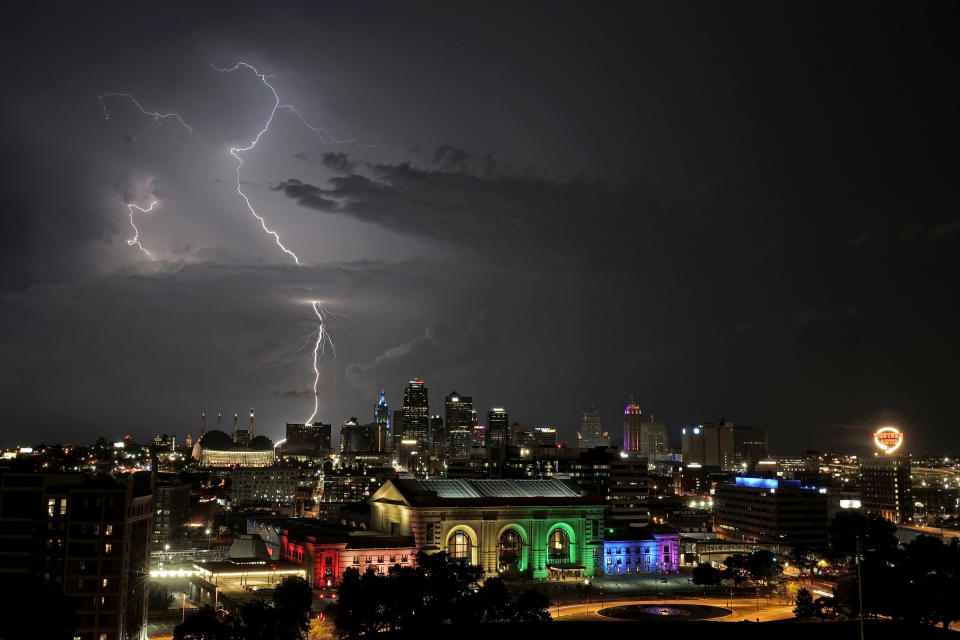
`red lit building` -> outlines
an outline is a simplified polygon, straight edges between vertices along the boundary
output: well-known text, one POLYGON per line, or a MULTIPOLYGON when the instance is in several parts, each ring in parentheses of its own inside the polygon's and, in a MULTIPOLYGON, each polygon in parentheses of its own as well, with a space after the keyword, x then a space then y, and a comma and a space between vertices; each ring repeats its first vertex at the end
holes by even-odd
POLYGON ((303 566, 306 571, 306 580, 315 588, 338 586, 345 570, 352 567, 362 572, 372 568, 376 573, 385 574, 395 565, 411 566, 415 564, 416 549, 413 537, 354 530, 320 523, 303 523, 280 528, 278 539, 281 559, 303 566))

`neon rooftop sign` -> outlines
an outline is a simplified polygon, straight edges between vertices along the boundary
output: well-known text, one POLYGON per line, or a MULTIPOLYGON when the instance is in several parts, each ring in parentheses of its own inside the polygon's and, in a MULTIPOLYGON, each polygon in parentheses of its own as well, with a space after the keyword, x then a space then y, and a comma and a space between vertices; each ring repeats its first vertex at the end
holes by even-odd
POLYGON ((894 426, 883 426, 874 433, 874 441, 877 447, 885 454, 891 454, 902 446, 904 437, 902 432, 894 426))

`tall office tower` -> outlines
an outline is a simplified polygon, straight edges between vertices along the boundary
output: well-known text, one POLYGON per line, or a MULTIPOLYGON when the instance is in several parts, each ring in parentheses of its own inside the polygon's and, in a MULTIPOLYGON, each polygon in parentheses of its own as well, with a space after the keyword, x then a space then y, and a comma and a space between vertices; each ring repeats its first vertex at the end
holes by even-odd
POLYGON ((515 422, 509 429, 509 445, 522 447, 535 446, 534 431, 529 427, 515 422))
POLYGON ((439 413, 430 417, 430 453, 441 458, 446 456, 448 439, 443 417, 439 413))
POLYGON ((152 472, 137 472, 114 477, 85 475, 80 473, 22 473, 0 470, 0 580, 7 584, 22 584, 35 579, 49 588, 59 590, 72 601, 77 624, 71 637, 95 640, 139 640, 147 638, 147 611, 149 564, 149 546, 153 531, 155 482, 152 472))
POLYGON ((708 467, 717 467, 725 471, 733 471, 737 469, 734 459, 734 424, 722 419, 716 423, 708 423, 688 426, 682 429, 682 449, 684 465, 693 463, 708 467))
POLYGON ((741 425, 736 425, 734 429, 734 465, 739 469, 751 469, 761 460, 765 460, 769 457, 767 432, 766 428, 741 425))
POLYGON ((881 428, 873 434, 874 442, 879 450, 874 458, 866 457, 861 459, 860 481, 862 507, 868 513, 875 514, 897 524, 904 524, 912 521, 914 505, 910 472, 910 455, 893 455, 901 449, 904 439, 903 433, 895 427, 887 426, 881 428))
POLYGON ((392 427, 391 416, 389 406, 385 398, 385 391, 382 389, 377 403, 374 410, 374 423, 382 425, 386 443, 387 451, 391 450, 392 444, 392 427))
POLYGON ((422 379, 414 378, 404 390, 402 414, 402 435, 404 439, 416 439, 421 450, 429 448, 430 423, 428 391, 422 379))
POLYGON ((340 448, 341 454, 372 453, 386 453, 386 440, 385 425, 376 422, 365 424, 358 424, 357 418, 353 417, 345 421, 341 431, 340 448))
POLYGON ((704 466, 715 466, 724 471, 732 471, 737 469, 734 460, 734 427, 733 423, 721 419, 716 423, 701 425, 704 433, 704 466))
POLYGON ((454 460, 467 460, 470 456, 471 443, 473 427, 473 408, 472 397, 462 396, 455 389, 445 399, 445 406, 446 428, 448 436, 448 456, 454 460))
POLYGON ((705 456, 704 447, 704 437, 703 430, 700 425, 690 425, 681 429, 681 445, 682 457, 684 465, 688 465, 692 464, 702 466, 704 465, 705 456))
POLYGON ((324 455, 331 452, 332 425, 318 422, 312 424, 292 423, 286 423, 285 441, 283 447, 285 451, 301 451, 307 453, 324 455))
POLYGON ((879 455, 873 458, 865 457, 861 460, 860 478, 861 502, 865 512, 877 515, 896 524, 906 524, 912 521, 914 506, 912 492, 912 483, 910 475, 910 456, 879 455))
POLYGON ((504 447, 508 444, 509 430, 508 413, 503 407, 494 407, 489 410, 486 438, 486 446, 491 447, 504 447))
POLYGON ((549 427, 535 427, 533 431, 533 442, 536 447, 557 447, 557 433, 555 428, 549 427))
POLYGON ((663 454, 669 452, 669 442, 668 438, 667 425, 663 423, 645 422, 640 425, 640 433, 639 452, 643 455, 652 456, 656 454, 663 454))
POLYGON ((599 446, 608 447, 610 444, 609 433, 603 432, 600 417, 600 411, 594 405, 585 410, 577 436, 578 448, 591 448, 599 446))
POLYGON ((639 451, 642 420, 642 412, 639 406, 631 401, 626 406, 624 411, 623 430, 623 450, 628 451, 639 451))

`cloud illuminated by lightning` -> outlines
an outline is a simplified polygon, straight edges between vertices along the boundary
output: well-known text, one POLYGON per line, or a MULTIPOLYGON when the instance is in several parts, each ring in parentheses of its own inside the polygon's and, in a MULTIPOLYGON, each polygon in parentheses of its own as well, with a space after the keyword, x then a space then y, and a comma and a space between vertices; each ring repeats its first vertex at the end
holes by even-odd
POLYGON ((144 208, 132 203, 128 203, 129 217, 130 224, 134 231, 134 237, 128 240, 127 243, 130 247, 136 245, 140 250, 148 256, 153 255, 141 244, 139 237, 139 230, 136 225, 134 219, 135 213, 146 214, 152 212, 159 201, 154 199, 148 207, 144 208))
MULTIPOLYGON (((316 133, 322 142, 334 144, 352 144, 359 148, 368 150, 381 149, 389 153, 396 153, 384 145, 363 145, 355 137, 339 140, 325 129, 310 124, 295 106, 288 104, 281 105, 279 95, 274 86, 268 82, 268 76, 252 65, 242 61, 229 68, 221 68, 210 65, 216 72, 229 73, 241 70, 251 71, 272 94, 274 102, 263 126, 246 146, 229 147, 228 153, 237 160, 236 173, 236 189, 250 213, 260 224, 264 232, 272 237, 279 248, 297 264, 301 264, 298 255, 282 243, 278 233, 267 226, 265 219, 256 210, 247 194, 243 192, 241 173, 244 163, 243 154, 252 151, 269 129, 278 110, 284 110, 293 113, 305 127, 316 133)), ((311 424, 319 409, 318 389, 320 376, 319 358, 328 346, 336 357, 335 345, 325 326, 327 311, 319 301, 312 301, 311 306, 319 322, 313 354, 313 368, 315 375, 313 386, 314 404, 313 413, 304 423, 311 424)), ((109 92, 99 95, 98 99, 103 109, 105 120, 112 117, 104 99, 114 97, 125 98, 132 102, 137 109, 154 122, 145 129, 131 138, 134 142, 153 127, 162 125, 167 119, 173 119, 195 136, 202 145, 208 146, 194 129, 177 112, 164 113, 146 110, 132 94, 121 92, 109 92)), ((130 223, 136 235, 127 244, 135 245, 147 255, 152 255, 139 241, 139 232, 134 220, 135 211, 142 214, 151 212, 159 201, 153 201, 146 209, 134 204, 128 204, 130 223)))

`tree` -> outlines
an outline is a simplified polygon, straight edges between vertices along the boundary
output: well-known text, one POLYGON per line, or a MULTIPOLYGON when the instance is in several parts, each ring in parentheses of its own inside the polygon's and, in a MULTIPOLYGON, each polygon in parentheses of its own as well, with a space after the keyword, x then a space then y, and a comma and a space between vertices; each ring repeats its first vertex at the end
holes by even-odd
POLYGON ((702 563, 693 569, 692 576, 692 582, 697 585, 702 585, 704 588, 704 596, 708 586, 712 586, 720 584, 722 580, 722 572, 711 565, 707 563, 702 563))
POLYGON ((795 607, 793 611, 796 617, 802 618, 808 621, 816 612, 811 592, 804 588, 798 590, 795 601, 795 607))
POLYGON ((847 560, 850 565, 855 563, 855 550, 859 539, 862 557, 875 557, 882 560, 888 560, 896 555, 898 543, 895 536, 896 526, 888 521, 874 514, 864 514, 854 510, 841 510, 832 520, 829 527, 830 548, 835 558, 847 560))
POLYGON ((216 612, 208 606, 187 618, 184 622, 175 627, 173 635, 174 640, 231 640, 235 639, 233 619, 227 619, 221 620, 216 612))
POLYGON ((545 594, 533 589, 523 591, 517 600, 515 621, 522 623, 535 623, 548 622, 552 619, 549 610, 549 600, 545 594))

